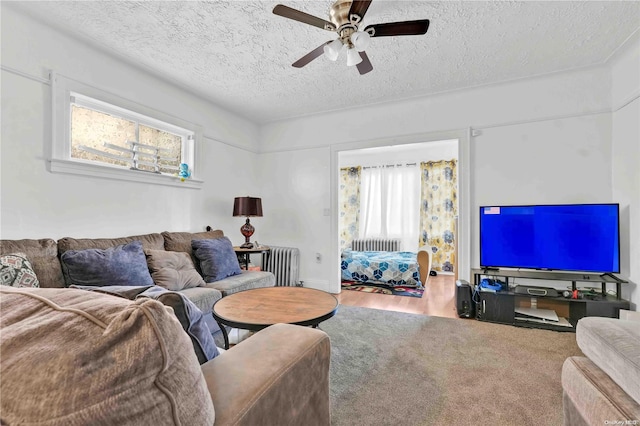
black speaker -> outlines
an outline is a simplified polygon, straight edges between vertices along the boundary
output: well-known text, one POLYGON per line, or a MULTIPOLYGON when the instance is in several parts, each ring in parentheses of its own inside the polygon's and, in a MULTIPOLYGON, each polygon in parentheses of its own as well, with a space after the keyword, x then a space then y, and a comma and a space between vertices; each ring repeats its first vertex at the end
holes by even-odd
POLYGON ((459 317, 470 318, 475 318, 475 305, 472 300, 472 290, 471 286, 467 281, 463 280, 456 280, 456 287, 455 291, 456 295, 456 306, 457 312, 459 317))

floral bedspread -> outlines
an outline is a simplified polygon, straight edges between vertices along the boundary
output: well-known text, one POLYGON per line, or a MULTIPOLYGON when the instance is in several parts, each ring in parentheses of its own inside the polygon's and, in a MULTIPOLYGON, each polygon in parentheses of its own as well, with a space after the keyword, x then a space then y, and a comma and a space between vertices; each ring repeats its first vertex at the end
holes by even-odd
POLYGON ((419 272, 416 253, 410 252, 364 251, 358 251, 346 250, 342 253, 341 266, 341 276, 342 280, 365 282, 374 282, 386 284, 392 286, 414 287, 423 288, 422 284, 419 277, 419 272))

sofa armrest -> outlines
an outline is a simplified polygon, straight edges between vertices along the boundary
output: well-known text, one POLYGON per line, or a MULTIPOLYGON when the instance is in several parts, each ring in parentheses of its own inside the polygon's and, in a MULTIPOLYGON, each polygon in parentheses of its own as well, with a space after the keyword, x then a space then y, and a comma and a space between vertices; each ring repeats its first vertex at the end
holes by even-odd
POLYGON ((330 340, 326 333, 316 329, 286 324, 276 324, 259 332, 217 357, 201 366, 215 409, 215 425, 330 425, 329 391, 330 340))

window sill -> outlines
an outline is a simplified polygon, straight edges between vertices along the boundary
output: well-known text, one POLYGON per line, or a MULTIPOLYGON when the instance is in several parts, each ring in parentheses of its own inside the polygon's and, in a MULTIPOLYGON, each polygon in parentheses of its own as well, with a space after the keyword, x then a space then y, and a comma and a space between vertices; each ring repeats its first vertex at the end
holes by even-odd
POLYGON ((204 181, 192 178, 182 181, 177 177, 165 175, 161 175, 139 171, 118 168, 68 160, 50 159, 50 171, 54 173, 61 173, 82 175, 117 180, 129 181, 133 182, 171 186, 194 189, 201 189, 204 181))

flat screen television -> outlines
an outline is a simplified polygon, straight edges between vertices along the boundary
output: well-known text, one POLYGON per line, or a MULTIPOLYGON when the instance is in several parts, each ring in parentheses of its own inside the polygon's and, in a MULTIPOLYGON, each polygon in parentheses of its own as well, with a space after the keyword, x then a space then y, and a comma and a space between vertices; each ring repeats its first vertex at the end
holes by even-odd
POLYGON ((619 218, 619 204, 573 204, 566 205, 490 206, 480 206, 480 264, 482 268, 496 267, 608 273, 620 273, 619 218))

